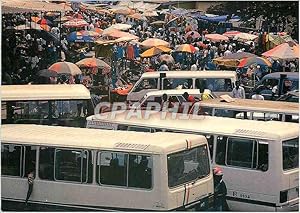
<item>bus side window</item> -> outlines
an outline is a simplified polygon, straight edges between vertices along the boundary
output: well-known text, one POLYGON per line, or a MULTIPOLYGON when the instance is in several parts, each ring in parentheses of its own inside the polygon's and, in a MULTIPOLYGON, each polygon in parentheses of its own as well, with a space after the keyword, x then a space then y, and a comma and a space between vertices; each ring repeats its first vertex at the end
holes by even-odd
POLYGON ((39 158, 39 178, 41 179, 50 180, 54 180, 54 156, 55 148, 47 147, 40 147, 39 158))
POLYGON ((259 143, 258 150, 258 164, 257 169, 264 171, 267 171, 268 169, 268 155, 269 157, 268 148, 268 144, 263 143, 259 143))
POLYGON ((10 144, 1 144, 1 174, 4 175, 15 176, 19 176, 19 178, 22 174, 21 170, 22 154, 22 146, 10 144))
POLYGON ((128 126, 126 125, 118 124, 117 130, 122 130, 126 131, 128 128, 128 126))
POLYGON ((35 169, 36 163, 35 165, 36 159, 36 153, 37 147, 35 146, 25 146, 25 168, 24 172, 25 170, 24 176, 27 177, 30 172, 35 171, 35 169))
POLYGON ((138 92, 145 89, 157 89, 157 79, 144 79, 134 88, 133 92, 138 92))
POLYGON ((153 166, 152 159, 150 156, 138 155, 134 155, 130 154, 129 156, 129 160, 128 181, 128 187, 133 187, 149 189, 152 187, 152 172, 153 166))
POLYGON ((225 159, 226 149, 226 145, 227 137, 219 136, 217 136, 217 140, 216 155, 215 160, 216 164, 223 165, 225 165, 225 159))
POLYGON ((128 155, 124 153, 120 153, 105 151, 107 152, 99 152, 98 156, 98 160, 100 159, 99 165, 100 167, 100 171, 97 175, 97 179, 98 183, 102 184, 111 185, 122 186, 126 186, 127 180, 127 157, 128 155))

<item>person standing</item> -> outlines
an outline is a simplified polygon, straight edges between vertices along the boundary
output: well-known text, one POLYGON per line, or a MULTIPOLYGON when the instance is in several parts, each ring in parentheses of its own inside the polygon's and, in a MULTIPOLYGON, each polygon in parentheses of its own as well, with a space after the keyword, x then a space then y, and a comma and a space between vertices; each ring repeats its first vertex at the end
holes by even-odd
POLYGON ((33 190, 33 186, 35 177, 35 161, 32 161, 32 167, 31 167, 29 172, 28 173, 27 177, 28 181, 28 189, 26 197, 25 204, 27 206, 28 201, 31 195, 33 190))
POLYGON ((213 170, 214 188, 214 210, 217 211, 224 211, 228 210, 228 206, 226 201, 227 189, 226 185, 222 179, 223 173, 220 167, 215 167, 213 170))
POLYGON ((232 97, 234 98, 245 99, 245 91, 243 87, 239 85, 241 84, 239 83, 241 82, 237 81, 235 82, 236 86, 232 91, 232 97))

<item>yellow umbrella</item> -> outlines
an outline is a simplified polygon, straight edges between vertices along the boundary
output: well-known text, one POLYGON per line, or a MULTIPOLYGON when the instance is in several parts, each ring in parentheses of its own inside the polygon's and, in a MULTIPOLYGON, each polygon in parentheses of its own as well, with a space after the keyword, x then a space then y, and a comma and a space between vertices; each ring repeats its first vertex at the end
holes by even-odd
POLYGON ((140 56, 144 58, 151 57, 158 54, 163 53, 167 53, 171 51, 171 49, 164 46, 156 46, 158 47, 153 47, 147 50, 140 55, 140 56))
POLYGON ((163 40, 155 38, 150 38, 146 40, 141 43, 142 46, 148 47, 151 48, 149 47, 162 46, 167 46, 168 48, 169 44, 169 43, 163 40))

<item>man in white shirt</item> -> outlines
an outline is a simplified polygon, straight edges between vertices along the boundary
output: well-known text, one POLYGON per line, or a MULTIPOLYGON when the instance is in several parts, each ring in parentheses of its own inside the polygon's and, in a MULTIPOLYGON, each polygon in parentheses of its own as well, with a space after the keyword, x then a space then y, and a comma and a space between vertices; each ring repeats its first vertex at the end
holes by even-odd
POLYGON ((232 91, 232 97, 234 98, 245 99, 245 92, 244 88, 240 86, 240 82, 238 81, 235 82, 236 86, 232 91))

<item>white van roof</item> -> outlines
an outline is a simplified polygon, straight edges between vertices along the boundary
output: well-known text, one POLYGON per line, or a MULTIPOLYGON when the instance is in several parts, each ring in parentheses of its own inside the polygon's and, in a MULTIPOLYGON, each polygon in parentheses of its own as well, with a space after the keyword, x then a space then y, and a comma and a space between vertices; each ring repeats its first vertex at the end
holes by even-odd
POLYGON ((201 94, 199 89, 172 89, 168 90, 162 90, 154 91, 150 91, 145 94, 148 96, 162 96, 163 94, 172 95, 183 95, 186 91, 189 94, 195 94, 199 95, 201 94))
POLYGON ((222 109, 240 110, 249 111, 270 112, 278 113, 295 114, 299 115, 299 104, 297 103, 289 102, 277 101, 261 100, 243 99, 239 99, 233 98, 234 101, 230 102, 224 102, 222 98, 218 98, 214 99, 204 100, 202 101, 194 104, 203 107, 208 107, 222 109))
POLYGON ((43 84, 39 85, 1 85, 1 101, 17 101, 38 100, 70 100, 87 99, 91 98, 89 90, 83 85, 79 84, 43 84))
POLYGON ((149 133, 139 132, 117 131, 80 128, 66 127, 25 124, 7 124, 1 126, 1 143, 7 143, 22 144, 47 146, 71 148, 94 149, 121 151, 127 151, 147 153, 154 153, 158 154, 163 153, 168 153, 181 150, 186 149, 187 144, 186 140, 191 141, 193 147, 200 144, 207 144, 206 137, 187 134, 165 133, 149 133))
POLYGON ((221 70, 217 71, 169 71, 161 72, 163 71, 157 72, 149 72, 143 73, 141 78, 159 78, 160 74, 161 73, 165 73, 167 77, 172 78, 188 78, 186 77, 195 78, 199 77, 204 78, 236 78, 237 76, 236 72, 234 71, 224 71, 221 70))
POLYGON ((89 124, 93 125, 93 120, 97 126, 97 122, 108 122, 148 127, 157 128, 166 128, 194 132, 199 132, 226 135, 234 135, 243 137, 247 137, 273 139, 291 138, 299 135, 299 128, 298 124, 286 122, 270 121, 241 120, 239 119, 208 116, 190 115, 177 113, 148 111, 148 115, 145 110, 134 114, 128 110, 124 112, 113 112, 103 113, 99 115, 94 115, 87 118, 88 126, 89 124))

